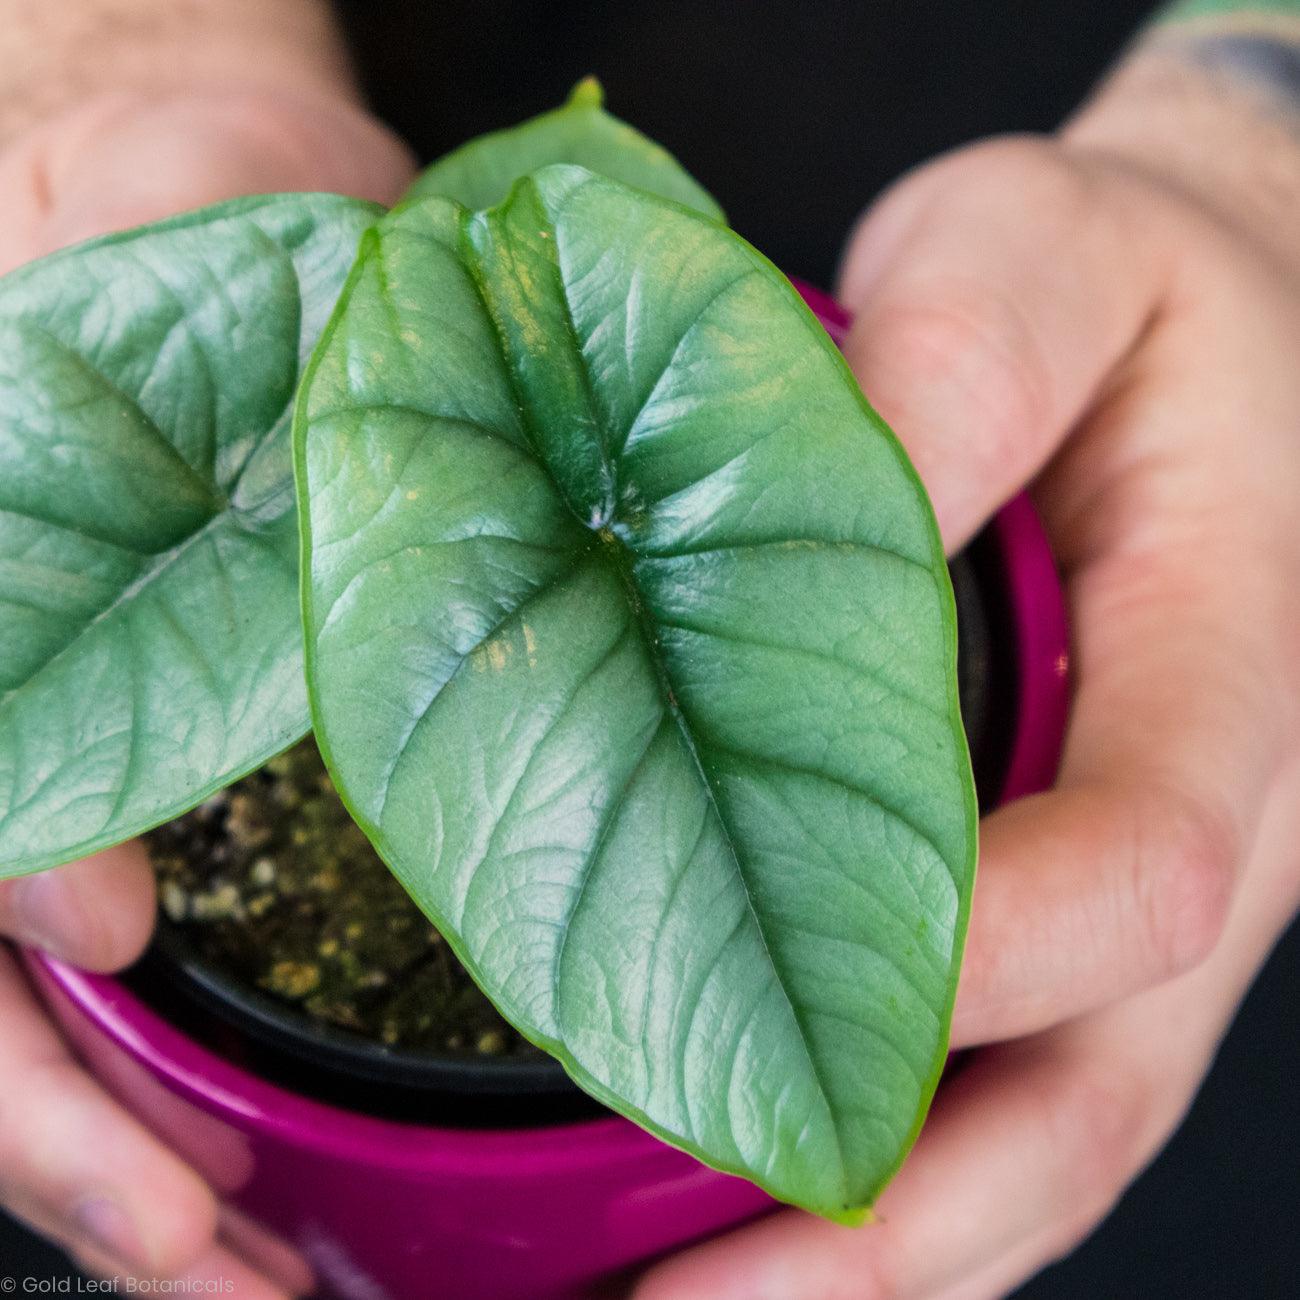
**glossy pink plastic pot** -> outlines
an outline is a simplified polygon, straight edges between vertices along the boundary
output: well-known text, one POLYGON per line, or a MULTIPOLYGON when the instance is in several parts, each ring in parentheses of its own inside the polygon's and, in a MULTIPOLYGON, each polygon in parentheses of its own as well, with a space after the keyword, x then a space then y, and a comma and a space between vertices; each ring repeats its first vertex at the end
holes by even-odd
MULTIPOLYGON (((191 1162, 235 1205, 300 1251, 317 1274, 320 1295, 349 1300, 487 1300, 581 1295, 596 1279, 765 1213, 773 1202, 744 1180, 715 1172, 618 1117, 494 1132, 445 1126, 391 1122, 324 1104, 264 1082, 173 1027, 115 979, 86 974, 39 954, 27 953, 28 968, 38 988, 86 1064, 124 1104, 191 1162)), ((1064 607, 1048 545, 1029 500, 1021 497, 1002 509, 992 525, 1015 664, 1010 743, 1000 797, 1003 801, 1047 787, 1054 777, 1065 723, 1068 660, 1064 607)), ((843 311, 821 293, 800 287, 837 342, 847 324, 843 311)))

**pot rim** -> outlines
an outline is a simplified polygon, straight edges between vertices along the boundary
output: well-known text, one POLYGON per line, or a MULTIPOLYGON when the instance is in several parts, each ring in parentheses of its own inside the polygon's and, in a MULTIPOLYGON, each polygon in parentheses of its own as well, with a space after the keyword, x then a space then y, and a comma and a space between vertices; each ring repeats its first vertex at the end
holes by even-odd
MULTIPOLYGON (((21 953, 29 973, 43 992, 63 997, 91 1025, 185 1100, 247 1128, 273 1133, 294 1146, 311 1148, 335 1158, 397 1168, 470 1163, 481 1170, 499 1163, 503 1172, 519 1175, 521 1157, 551 1167, 557 1158, 576 1169, 670 1153, 668 1145, 629 1120, 611 1115, 529 1127, 473 1129, 384 1119, 303 1096, 247 1072, 176 1028, 115 978, 83 971, 44 953, 27 948, 21 953)), ((999 804, 1048 788, 1055 778, 1068 710, 1069 645, 1066 606, 1049 543, 1032 500, 1023 492, 1000 509, 988 526, 1000 550, 1015 661, 1015 719, 999 804)), ((836 343, 841 345, 852 317, 822 290, 795 280, 796 286, 836 343)))

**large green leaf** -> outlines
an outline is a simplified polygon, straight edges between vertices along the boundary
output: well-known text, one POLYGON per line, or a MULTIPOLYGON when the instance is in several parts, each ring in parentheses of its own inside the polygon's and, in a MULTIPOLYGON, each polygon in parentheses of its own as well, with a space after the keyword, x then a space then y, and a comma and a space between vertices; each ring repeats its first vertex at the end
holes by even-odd
POLYGON ((724 214, 713 199, 665 149, 603 109, 603 90, 593 77, 578 83, 564 105, 512 128, 495 131, 472 140, 426 168, 409 189, 407 198, 442 197, 453 199, 472 209, 485 209, 502 201, 518 178, 552 163, 578 164, 598 173, 681 203, 719 220, 724 214))
POLYGON ((379 210, 355 200, 323 195, 258 198, 226 204, 58 253, 0 280, 0 876, 48 867, 125 838, 183 810, 293 741, 308 728, 296 593, 297 543, 288 424, 301 369, 336 300, 361 234, 379 210))
POLYGON ((748 1176, 780 1197, 846 1222, 860 1217, 913 1141, 942 1064, 973 872, 976 806, 957 702, 953 597, 929 503, 897 442, 867 405, 835 349, 785 279, 736 235, 683 209, 572 167, 551 167, 520 183, 503 206, 484 215, 435 199, 396 212, 372 231, 304 383, 294 435, 303 523, 308 676, 317 735, 347 803, 386 859, 508 1018, 557 1056, 588 1091, 717 1167, 748 1176))

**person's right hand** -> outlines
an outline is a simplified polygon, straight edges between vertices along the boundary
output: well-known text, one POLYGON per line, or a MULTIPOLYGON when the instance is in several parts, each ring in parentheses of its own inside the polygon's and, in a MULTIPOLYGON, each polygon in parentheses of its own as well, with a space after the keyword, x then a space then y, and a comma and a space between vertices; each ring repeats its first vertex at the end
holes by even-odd
MULTIPOLYGON (((402 144, 345 98, 324 102, 278 93, 121 94, 95 99, 32 127, 0 154, 0 271, 69 243, 239 195, 298 190, 335 191, 391 203, 406 186, 413 166, 402 144)), ((36 998, 14 956, 0 949, 0 1204, 61 1246, 90 1274, 218 1284, 240 1300, 274 1300, 311 1289, 310 1273, 302 1259, 219 1207, 217 1196, 191 1168, 117 1104, 77 1063, 36 998)), ((153 928, 155 901, 152 871, 140 845, 132 842, 54 871, 0 883, 0 936, 42 949, 92 971, 116 971, 139 956, 153 928)))
POLYGON ((947 546, 960 547, 1009 496, 1031 483, 1062 571, 1073 625, 1075 692, 1058 787, 995 811, 981 826, 981 858, 953 1027, 953 1046, 975 1049, 943 1086, 916 1145, 868 1226, 852 1230, 786 1210, 657 1265, 636 1290, 638 1300, 985 1300, 1005 1294, 1089 1234, 1180 1122, 1243 992, 1300 903, 1300 568, 1300 256, 1294 216, 1300 196, 1300 105, 1280 124, 1176 62, 1142 70, 1142 85, 1107 93, 1059 139, 1003 139, 970 146, 909 175, 868 212, 850 248, 840 294, 857 316, 845 350, 867 393, 899 432, 930 491, 947 546))

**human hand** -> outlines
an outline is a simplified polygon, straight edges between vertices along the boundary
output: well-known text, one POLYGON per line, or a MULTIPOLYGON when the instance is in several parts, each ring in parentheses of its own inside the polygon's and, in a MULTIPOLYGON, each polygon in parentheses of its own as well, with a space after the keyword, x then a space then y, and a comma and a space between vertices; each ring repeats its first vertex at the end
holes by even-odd
MULTIPOLYGON (((413 166, 404 148, 342 92, 332 98, 281 89, 114 89, 22 129, 0 155, 0 271, 80 239, 243 194, 301 190, 331 190, 391 203, 408 183, 413 166)), ((311 1274, 302 1260, 222 1207, 202 1178, 119 1106, 74 1060, 8 952, 0 951, 0 1204, 67 1249, 88 1273, 226 1285, 241 1300, 265 1300, 310 1290, 311 1274)), ((140 844, 134 842, 52 872, 0 883, 0 935, 38 947, 92 970, 114 971, 138 957, 152 929, 155 906, 152 872, 140 844)))
MULTIPOLYGON (((188 1283, 197 1290, 227 1281, 239 1300, 274 1300, 310 1289, 310 1270, 289 1249, 249 1231, 241 1219, 221 1209, 204 1180, 127 1113, 80 1067, 31 990, 13 954, 0 948, 0 1197, 3 1207, 64 1248, 90 1274, 188 1283)), ((148 940, 154 917, 154 877, 142 848, 133 842, 57 870, 0 884, 0 935, 50 951, 92 971, 112 971, 135 960, 148 940)))
MULTIPOLYGON (((1278 240, 1300 195, 1300 145, 1288 164, 1256 103, 1193 111, 1200 137, 1166 149, 1148 97, 1168 94, 1168 67, 1140 91, 1123 78, 1058 141, 1006 140, 968 148, 905 179, 869 213, 851 245, 840 294, 858 316, 846 350, 865 390, 905 441, 932 495, 948 546, 962 544, 1004 499, 1030 481, 1058 555, 1072 611, 1077 690, 1058 789, 998 811, 982 825, 981 862, 954 1025, 954 1047, 979 1046, 944 1085, 914 1153, 879 1202, 875 1225, 848 1230, 788 1210, 659 1265, 640 1284, 637 1300, 819 1300, 982 1299, 1003 1294, 1087 1236, 1181 1120, 1241 996, 1300 900, 1300 720, 1297 716, 1300 542, 1294 523, 1300 485, 1300 249, 1278 240)), ((1212 94, 1189 69, 1179 94, 1212 94)))

